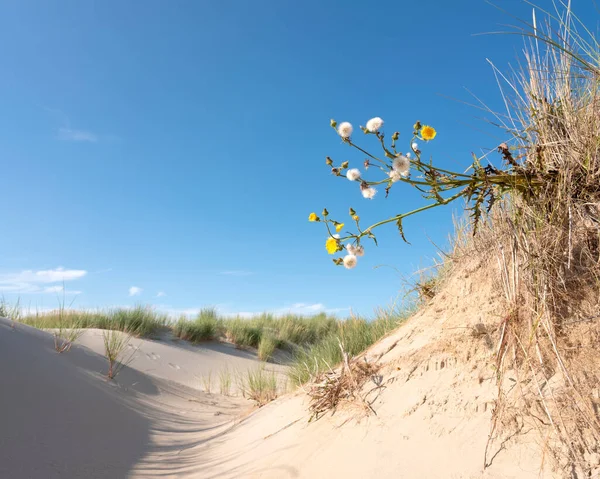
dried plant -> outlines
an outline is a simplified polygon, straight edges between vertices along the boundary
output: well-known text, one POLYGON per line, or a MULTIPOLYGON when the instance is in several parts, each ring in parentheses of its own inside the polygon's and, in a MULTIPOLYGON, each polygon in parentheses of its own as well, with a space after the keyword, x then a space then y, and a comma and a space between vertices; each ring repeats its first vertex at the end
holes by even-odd
POLYGON ((309 387, 307 392, 310 398, 309 412, 311 413, 310 421, 319 419, 324 414, 329 411, 335 412, 340 402, 353 402, 357 401, 364 406, 366 412, 373 411, 367 399, 368 394, 363 394, 363 387, 368 380, 374 377, 378 369, 376 365, 368 362, 363 358, 351 358, 344 348, 341 342, 338 343, 344 359, 340 367, 320 373, 309 387))

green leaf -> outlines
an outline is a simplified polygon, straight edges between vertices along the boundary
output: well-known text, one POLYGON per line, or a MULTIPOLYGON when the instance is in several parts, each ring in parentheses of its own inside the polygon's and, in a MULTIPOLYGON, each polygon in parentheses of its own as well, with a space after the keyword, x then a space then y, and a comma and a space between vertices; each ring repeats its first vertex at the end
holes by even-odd
POLYGON ((396 221, 396 225, 402 238, 405 243, 410 244, 410 242, 408 242, 405 236, 403 231, 402 218, 400 218, 396 221))

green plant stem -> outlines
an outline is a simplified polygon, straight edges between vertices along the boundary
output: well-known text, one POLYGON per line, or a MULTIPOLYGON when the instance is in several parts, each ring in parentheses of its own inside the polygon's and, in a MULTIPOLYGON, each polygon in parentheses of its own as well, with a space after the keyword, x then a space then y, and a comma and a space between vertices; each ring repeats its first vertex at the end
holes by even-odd
POLYGON ((449 198, 448 198, 441 202, 432 203, 411 211, 407 213, 401 214, 391 218, 386 219, 372 225, 366 229, 364 231, 359 237, 362 237, 367 235, 375 228, 388 223, 400 220, 417 213, 439 206, 445 205, 459 198, 464 195, 464 191, 462 191, 449 198))

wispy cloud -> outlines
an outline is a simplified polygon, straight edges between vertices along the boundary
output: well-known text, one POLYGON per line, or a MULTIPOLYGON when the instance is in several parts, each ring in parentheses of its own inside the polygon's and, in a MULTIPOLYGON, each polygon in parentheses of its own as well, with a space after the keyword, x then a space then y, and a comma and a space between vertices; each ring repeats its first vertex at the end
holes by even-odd
POLYGON ((333 314, 350 310, 350 308, 329 308, 321 303, 295 303, 284 307, 259 311, 231 311, 223 310, 222 314, 237 316, 245 318, 251 318, 266 313, 277 315, 293 314, 310 316, 315 314, 322 313, 333 314))
POLYGON ((65 141, 84 142, 90 142, 94 143, 98 141, 98 136, 95 134, 89 131, 73 129, 68 127, 60 127, 58 133, 58 138, 65 141))
POLYGON ((225 271, 221 271, 219 274, 221 275, 238 276, 240 276, 238 277, 253 275, 254 273, 250 271, 242 270, 229 270, 225 271))
MULTIPOLYGON (((63 291, 63 286, 58 284, 52 285, 54 283, 59 283, 73 281, 82 278, 87 274, 87 270, 67 269, 58 266, 58 268, 47 270, 24 270, 16 273, 0 274, 0 291, 4 292, 19 293, 55 293, 63 291)), ((65 293, 72 294, 79 294, 80 292, 70 291, 66 290, 65 293)))
POLYGON ((140 295, 143 290, 142 288, 135 286, 133 286, 129 288, 129 296, 135 296, 140 295))
POLYGON ((159 291, 156 295, 157 298, 164 297, 166 296, 166 293, 163 291, 159 291))

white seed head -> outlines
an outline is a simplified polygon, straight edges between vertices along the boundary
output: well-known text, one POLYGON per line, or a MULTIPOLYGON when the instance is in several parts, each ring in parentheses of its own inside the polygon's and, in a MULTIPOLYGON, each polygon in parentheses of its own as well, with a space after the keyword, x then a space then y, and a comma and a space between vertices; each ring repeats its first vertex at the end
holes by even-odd
POLYGON ((377 191, 375 188, 371 187, 366 187, 368 188, 363 188, 362 187, 361 192, 364 198, 369 199, 373 199, 377 192, 377 191))
POLYGON ((364 247, 360 245, 359 245, 355 247, 354 248, 354 253, 353 253, 355 256, 360 257, 364 255, 364 247))
POLYGON ((388 174, 392 182, 396 182, 399 181, 402 177, 402 175, 398 172, 394 170, 391 170, 388 174))
POLYGON ((361 175, 360 170, 356 169, 358 168, 354 168, 349 170, 348 170, 346 174, 348 180, 352 181, 356 181, 359 179, 361 175))
POLYGON ((411 145, 411 149, 412 147, 413 151, 415 151, 419 150, 419 145, 415 142, 414 141, 411 145))
POLYGON ((356 266, 357 262, 357 258, 356 256, 352 254, 347 254, 343 259, 343 263, 345 268, 350 269, 354 268, 356 266))
POLYGON ((392 164, 393 169, 403 176, 408 176, 410 169, 410 159, 405 156, 401 155, 397 155, 392 164))
POLYGON ((410 159, 411 157, 411 153, 409 152, 408 151, 405 155, 406 157, 410 159))
POLYGON ((338 133, 342 138, 346 139, 350 138, 351 135, 353 131, 353 129, 352 125, 348 122, 341 122, 343 123, 339 124, 338 129, 337 128, 338 133))
POLYGON ((375 117, 367 121, 366 127, 369 132, 374 133, 378 132, 381 127, 383 126, 384 122, 380 117, 375 117))

